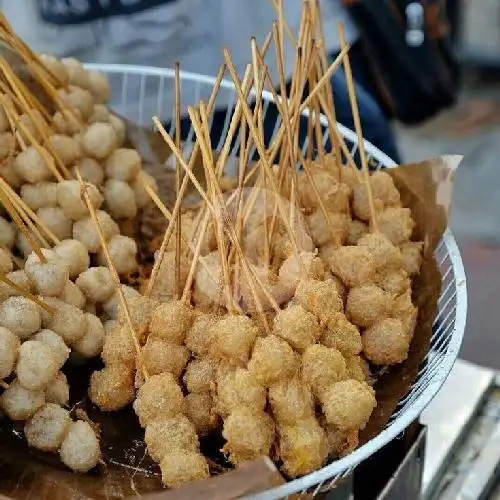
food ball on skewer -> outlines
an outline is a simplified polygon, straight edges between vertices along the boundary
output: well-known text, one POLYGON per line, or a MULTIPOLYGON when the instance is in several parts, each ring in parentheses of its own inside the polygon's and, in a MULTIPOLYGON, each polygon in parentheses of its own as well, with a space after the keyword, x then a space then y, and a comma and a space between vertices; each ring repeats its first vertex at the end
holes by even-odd
POLYGON ((337 246, 344 244, 347 236, 347 229, 350 218, 346 215, 342 213, 328 213, 329 224, 327 221, 321 209, 316 209, 307 219, 312 238, 316 246, 322 246, 332 242, 337 246))
POLYGON ((116 179, 108 179, 104 185, 104 196, 106 204, 111 216, 115 219, 130 219, 135 217, 138 210, 136 202, 135 194, 132 188, 124 181, 116 179))
POLYGON ((71 220, 67 217, 62 209, 58 207, 42 207, 37 210, 36 214, 41 221, 46 225, 59 240, 63 240, 71 238, 73 224, 71 220))
POLYGON ((370 231, 368 225, 356 219, 352 219, 354 220, 349 221, 347 225, 346 245, 351 246, 357 245, 358 241, 365 235, 370 231))
POLYGON ((354 356, 360 353, 362 348, 361 336, 359 330, 354 324, 350 323, 343 313, 333 313, 328 320, 325 330, 321 338, 321 344, 339 350, 344 357, 350 356, 354 356))
MULTIPOLYGON (((32 285, 27 275, 24 270, 17 270, 6 274, 7 278, 19 286, 24 290, 30 292, 32 291, 32 285)), ((6 283, 2 282, 0 284, 0 297, 4 300, 9 297, 14 296, 19 296, 23 295, 22 293, 6 283)))
POLYGON ((53 56, 48 54, 39 54, 39 59, 44 65, 53 77, 55 77, 57 85, 66 85, 69 80, 68 72, 66 67, 60 60, 53 56))
POLYGON ((364 285, 350 289, 346 305, 346 312, 348 317, 355 325, 367 328, 382 318, 389 316, 393 302, 388 294, 376 285, 364 285))
POLYGON ((400 363, 406 359, 408 355, 410 340, 406 332, 403 323, 398 319, 390 318, 386 318, 374 324, 363 333, 363 352, 368 359, 375 365, 391 365, 400 363))
POLYGON ((10 273, 13 269, 13 262, 11 256, 10 251, 4 248, 0 247, 0 273, 5 274, 10 273))
POLYGON ((407 273, 411 276, 417 275, 419 273, 422 262, 422 258, 423 242, 415 242, 409 241, 404 243, 400 247, 403 262, 402 263, 403 267, 407 273))
POLYGON ((20 381, 16 379, 10 383, 8 388, 0 395, 0 407, 11 420, 16 421, 24 421, 30 418, 38 409, 44 405, 45 401, 45 396, 44 392, 40 390, 36 391, 29 390, 23 387, 19 382, 20 381))
POLYGON ((15 371, 20 384, 25 388, 29 390, 35 391, 44 389, 48 384, 56 375, 60 367, 57 357, 52 353, 52 349, 46 344, 40 341, 34 340, 27 340, 20 346, 19 351, 18 359, 15 371))
POLYGON ((118 137, 112 124, 104 123, 92 123, 83 134, 81 141, 82 148, 85 154, 98 160, 101 160, 109 156, 116 148, 118 144, 118 137))
POLYGON ((45 391, 45 401, 48 403, 52 403, 56 404, 60 406, 67 406, 69 403, 69 385, 66 377, 64 373, 58 372, 55 378, 51 381, 49 385, 45 391))
POLYGON ((132 334, 128 325, 126 324, 117 323, 115 327, 106 334, 101 356, 106 365, 111 364, 121 364, 130 367, 135 366, 136 358, 136 352, 135 345, 132 334))
POLYGON ((41 208, 51 207, 54 208, 58 206, 57 197, 57 183, 53 182, 41 182, 34 184, 24 184, 21 188, 20 196, 23 200, 31 209, 36 211, 41 208))
POLYGON ((175 450, 170 453, 161 461, 160 466, 162 473, 162 481, 164 485, 170 488, 175 488, 189 482, 206 479, 210 476, 207 462, 204 456, 198 452, 179 450, 175 450))
POLYGON ((126 131, 125 124, 122 119, 115 115, 111 113, 109 120, 110 123, 114 129, 117 140, 117 145, 118 147, 122 146, 125 141, 126 131))
POLYGON ((40 146, 36 148, 33 146, 28 146, 25 150, 19 153, 14 160, 13 167, 18 175, 25 181, 32 184, 52 180, 53 175, 50 169, 47 165, 47 162, 53 164, 54 162, 47 150, 40 146))
POLYGON ((185 338, 185 344, 195 355, 202 356, 208 355, 211 342, 211 336, 213 332, 211 328, 218 318, 214 315, 201 313, 195 316, 193 323, 189 330, 187 330, 185 338))
POLYGON ((58 451, 67 433, 72 422, 69 411, 56 404, 50 403, 46 403, 24 424, 24 433, 29 446, 46 452, 53 451, 58 451))
POLYGON ((61 134, 54 134, 49 137, 49 142, 54 152, 64 165, 69 166, 73 165, 75 162, 81 158, 82 154, 79 144, 71 137, 61 134))
POLYGON ((53 122, 54 130, 61 134, 65 134, 70 135, 80 133, 82 128, 81 122, 82 120, 82 116, 80 111, 76 109, 73 109, 73 113, 66 111, 56 111, 53 116, 53 122))
MULTIPOLYGON (((135 296, 126 297, 127 308, 135 331, 141 343, 144 343, 145 338, 149 331, 151 321, 153 312, 157 306, 156 302, 144 296, 139 295, 135 296)), ((123 325, 127 324, 127 318, 121 300, 118 307, 117 321, 123 325)))
POLYGON ((388 208, 379 214, 377 220, 380 232, 384 234, 394 245, 399 245, 409 240, 413 232, 414 226, 414 222, 412 218, 410 209, 406 208, 388 208))
POLYGON ((378 233, 369 233, 360 238, 357 245, 361 247, 365 247, 369 250, 373 257, 376 270, 379 271, 389 268, 400 268, 402 265, 402 257, 401 252, 384 234, 376 232, 378 233))
POLYGON ((6 299, 0 306, 0 325, 8 329, 18 336, 22 340, 29 338, 34 333, 40 329, 41 325, 41 317, 39 307, 30 300, 22 296, 14 296, 6 299))
POLYGON ((63 302, 53 297, 44 297, 43 300, 55 309, 55 314, 50 314, 42 309, 42 324, 44 327, 52 330, 63 338, 67 345, 71 345, 82 338, 85 333, 87 325, 87 319, 83 311, 72 305, 63 302))
MULTIPOLYGON (((0 161, 1 161, 10 160, 16 149, 16 140, 14 136, 11 132, 0 132, 0 161)), ((8 161, 4 164, 11 170, 9 181, 16 181, 11 185, 14 187, 19 187, 22 183, 22 177, 18 171, 14 171, 11 166, 12 162, 8 161)))
POLYGON ((359 286, 360 285, 373 282, 375 278, 375 262, 371 253, 367 248, 355 246, 342 246, 333 254, 328 262, 334 274, 341 278, 344 283, 349 287, 359 286))
POLYGON ((91 358, 99 355, 103 348, 105 340, 105 332, 101 320, 93 314, 85 313, 86 323, 86 330, 83 336, 76 342, 72 346, 73 350, 86 358, 91 358))
POLYGON ((33 284, 39 294, 46 296, 57 296, 62 293, 69 279, 69 270, 66 262, 56 258, 56 255, 51 251, 46 251, 45 248, 42 252, 48 261, 45 263, 41 262, 37 254, 34 252, 27 258, 25 266, 25 271, 28 277, 33 284))
POLYGON ((94 104, 92 112, 88 119, 89 124, 97 122, 109 123, 110 114, 109 110, 105 105, 97 103, 98 104, 94 104))
POLYGON ((294 292, 301 279, 323 280, 325 277, 326 268, 322 260, 312 252, 300 252, 300 261, 294 253, 286 259, 281 266, 278 274, 280 282, 291 286, 291 287, 294 292))
POLYGON ((308 419, 314 417, 314 399, 311 390, 301 377, 297 375, 290 379, 282 379, 269 387, 269 400, 275 421, 280 424, 285 425, 291 425, 298 421, 308 419))
POLYGON ((115 284, 110 270, 106 267, 101 266, 99 267, 91 267, 82 272, 78 277, 75 284, 80 288, 89 300, 100 303, 105 302, 111 298, 115 290, 115 284))
MULTIPOLYGON (((158 185, 155 178, 145 172, 141 172, 141 176, 132 181, 130 185, 134 191, 135 197, 136 202, 138 209, 143 209, 149 205, 150 205, 152 201, 150 195, 144 187, 143 183, 150 186, 154 192, 158 193, 158 185)), ((189 233, 186 234, 189 236, 189 233)))
POLYGON ((150 336, 142 350, 143 362, 148 373, 152 375, 168 372, 178 379, 186 366, 189 358, 189 349, 183 345, 174 344, 167 341, 150 336))
MULTIPOLYGON (((83 243, 90 253, 97 253, 101 248, 101 244, 98 232, 92 218, 89 216, 75 222, 73 226, 73 238, 83 243)), ((115 222, 107 212, 100 210, 96 210, 96 216, 104 236, 107 242, 112 236, 120 233, 118 224, 115 222)))
POLYGON ((394 296, 399 295, 403 293, 411 287, 410 280, 407 273, 404 269, 395 269, 391 270, 388 270, 377 276, 376 284, 386 292, 394 296))
POLYGON ((60 258, 65 261, 69 269, 69 275, 70 279, 74 279, 89 268, 90 260, 88 252, 85 246, 81 242, 74 239, 67 239, 57 244, 53 249, 54 253, 60 258))
POLYGON ((75 472, 86 473, 97 465, 101 456, 100 451, 99 440, 89 423, 80 420, 71 423, 67 432, 61 444, 59 452, 61 460, 64 464, 75 472))
POLYGON ((157 338, 167 341, 174 344, 182 345, 184 341, 187 332, 192 325, 194 320, 194 314, 192 308, 179 300, 161 304, 154 309, 151 320, 150 329, 150 333, 157 338))
POLYGON ((126 366, 125 367, 118 363, 113 364, 107 364, 102 370, 93 372, 91 376, 89 388, 89 396, 92 402, 103 411, 116 411, 123 408, 133 401, 135 395, 134 382, 134 372, 126 366))
POLYGON ((107 76, 103 73, 98 71, 89 71, 87 72, 89 84, 87 88, 92 94, 96 102, 103 103, 109 100, 110 96, 110 88, 107 76))
POLYGON ((418 313, 418 308, 412 303, 411 296, 411 290, 408 290, 395 299, 392 314, 393 317, 399 319, 403 324, 407 336, 411 339, 413 336, 417 321, 418 313))
POLYGON ((14 246, 16 233, 14 228, 11 223, 10 223, 4 218, 0 216, 0 243, 4 248, 10 249, 14 246))
POLYGON ((220 422, 220 420, 215 410, 215 403, 211 393, 190 393, 185 398, 185 409, 186 415, 195 427, 198 435, 205 435, 216 429, 220 422))
POLYGON ((365 359, 360 356, 351 356, 349 357, 345 357, 346 366, 348 378, 356 380, 360 382, 367 382, 371 386, 372 378, 370 372, 368 363, 365 359))
POLYGON ((135 149, 118 148, 107 159, 105 165, 106 175, 110 178, 126 182, 129 182, 135 179, 141 170, 141 158, 135 149))
POLYGON ((301 304, 303 308, 318 317, 322 323, 327 321, 329 315, 334 312, 339 312, 343 311, 343 304, 336 287, 328 283, 315 280, 302 280, 296 291, 295 296, 296 300, 301 304))
POLYGON ((83 293, 78 286, 73 283, 72 281, 68 281, 65 286, 64 291, 57 297, 62 301, 66 303, 70 304, 80 309, 84 309, 86 303, 86 299, 83 293))
POLYGON ((0 327, 0 380, 9 376, 14 369, 18 356, 20 345, 19 337, 4 327, 0 327))
POLYGON ((57 363, 58 367, 62 367, 67 360, 69 356, 70 352, 70 348, 68 348, 63 339, 57 334, 53 331, 48 329, 43 329, 36 333, 32 338, 32 340, 41 342, 51 349, 51 353, 57 363))
MULTIPOLYGON (((57 188, 57 197, 58 203, 68 218, 77 221, 88 216, 88 208, 82 196, 80 184, 78 180, 66 180, 58 183, 57 188)), ((84 185, 90 201, 95 209, 99 209, 103 201, 103 197, 94 185, 88 183, 84 185)))
MULTIPOLYGON (((119 275, 125 275, 130 274, 136 271, 138 265, 136 260, 137 250, 137 245, 134 239, 121 235, 114 235, 107 243, 109 254, 116 270, 119 275)), ((103 252, 98 253, 98 263, 102 265, 107 265, 107 260, 103 252)))
POLYGON ((184 385, 190 393, 201 393, 210 392, 213 383, 215 379, 215 364, 210 358, 198 358, 190 361, 187 366, 183 378, 184 385))
POLYGON ((104 181, 104 169, 97 161, 92 158, 82 158, 78 163, 78 168, 83 181, 94 185, 99 188, 103 183, 104 181))
MULTIPOLYGON (((117 319, 118 317, 121 306, 121 301, 120 294, 116 290, 107 301, 103 304, 103 308, 107 315, 112 319, 117 319)), ((121 285, 121 289, 125 298, 127 302, 132 299, 137 298, 141 296, 139 292, 133 288, 126 285, 121 285)))

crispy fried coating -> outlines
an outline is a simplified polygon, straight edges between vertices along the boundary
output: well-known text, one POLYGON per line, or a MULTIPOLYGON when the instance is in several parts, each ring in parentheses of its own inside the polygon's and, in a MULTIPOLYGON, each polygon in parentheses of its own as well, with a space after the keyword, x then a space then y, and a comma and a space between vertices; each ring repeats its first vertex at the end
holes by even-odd
POLYGON ((403 267, 407 273, 411 276, 417 275, 419 273, 422 262, 422 258, 423 242, 418 242, 408 241, 403 243, 400 247, 401 252, 402 256, 402 263, 403 267))
POLYGON ((391 269, 383 271, 381 274, 378 274, 375 282, 378 286, 388 293, 394 296, 399 295, 403 293, 411 287, 411 283, 407 273, 404 269, 391 269))
POLYGON ((403 323, 398 319, 390 318, 386 318, 379 321, 366 330, 363 335, 363 352, 368 359, 375 365, 391 365, 400 363, 406 359, 408 354, 410 339, 406 333, 403 323))
POLYGON ((142 349, 143 361, 147 371, 151 375, 155 375, 160 373, 169 372, 178 380, 185 367, 190 356, 189 350, 186 346, 174 344, 167 341, 150 336, 142 349))
POLYGON ((404 326, 406 334, 410 340, 413 336, 418 317, 418 308, 412 303, 411 296, 411 291, 409 288, 405 293, 399 296, 394 300, 394 304, 392 314, 393 317, 401 320, 404 326))
POLYGON ((281 283, 288 284, 295 290, 301 278, 308 278, 322 281, 325 277, 325 272, 326 270, 324 262, 312 252, 300 252, 300 261, 294 253, 286 259, 282 264, 279 270, 278 276, 281 283))
POLYGON ((352 429, 363 429, 366 425, 376 405, 375 394, 373 390, 368 384, 350 379, 348 380, 343 380, 333 384, 324 391, 321 398, 322 406, 325 416, 327 422, 342 431, 346 431, 352 429))
POLYGON ((268 387, 277 381, 290 378, 296 371, 298 367, 298 360, 296 355, 288 343, 275 335, 269 335, 265 337, 258 338, 253 349, 252 356, 248 364, 248 369, 253 375, 264 387, 268 387))
POLYGON ((368 364, 366 360, 360 356, 348 356, 350 357, 345 357, 347 376, 349 379, 353 379, 361 382, 365 382, 369 383, 371 378, 368 364))
POLYGON ((134 372, 118 363, 105 366, 101 371, 94 371, 91 376, 89 388, 89 396, 93 403, 103 411, 116 411, 125 407, 133 400, 135 394, 134 383, 134 372))
MULTIPOLYGON (((142 343, 144 340, 149 328, 154 308, 155 308, 156 304, 153 300, 143 296, 138 296, 136 297, 131 297, 127 299, 127 306, 135 331, 142 343)), ((120 323, 126 324, 126 318, 121 303, 118 307, 118 314, 117 318, 120 323)))
POLYGON ((187 366, 183 378, 184 384, 190 393, 204 393, 210 391, 215 378, 215 363, 210 358, 206 357, 207 358, 199 358, 191 360, 187 366))
POLYGON ((354 220, 349 221, 347 226, 346 245, 357 245, 358 241, 365 235, 370 231, 368 225, 356 219, 352 219, 354 220))
POLYGON ((213 397, 210 393, 190 393, 185 398, 186 415, 195 427, 198 435, 206 435, 219 426, 220 420, 215 410, 215 405, 213 397))
POLYGON ((357 244, 361 247, 365 247, 369 250, 373 257, 376 270, 381 271, 390 268, 400 268, 403 262, 400 249, 391 242, 384 234, 377 232, 373 233, 369 233, 360 238, 357 244))
POLYGON ((341 458, 346 456, 357 448, 359 443, 359 433, 358 429, 353 429, 345 431, 341 431, 334 426, 327 424, 323 427, 327 436, 329 453, 328 454, 330 458, 341 458))
POLYGON ((136 358, 136 352, 135 345, 132 334, 128 325, 124 325, 117 323, 106 335, 104 344, 101 356, 106 365, 111 364, 120 364, 122 363, 129 367, 135 366, 136 358))
POLYGON ((316 342, 321 335, 321 329, 315 316, 311 313, 307 311, 300 305, 292 305, 280 311, 276 316, 274 320, 274 324, 273 333, 277 336, 288 342, 293 348, 299 352, 303 352, 308 346, 316 342))
POLYGON ((346 305, 346 312, 347 316, 355 325, 366 328, 372 325, 382 318, 386 317, 390 314, 393 301, 389 295, 376 285, 364 285, 358 287, 352 288, 349 292, 346 305))
POLYGON ((174 450, 164 457, 160 464, 162 475, 162 481, 165 486, 169 488, 175 488, 187 483, 198 480, 206 479, 210 477, 208 464, 205 458, 200 452, 196 452, 183 450, 174 450))
POLYGON ((269 400, 275 421, 282 425, 291 425, 298 421, 314 417, 314 399, 310 387, 304 382, 300 376, 296 375, 291 379, 280 380, 269 387, 269 400))
POLYGON ((211 336, 212 332, 211 327, 215 322, 217 318, 215 315, 201 313, 196 315, 191 328, 187 331, 185 339, 185 345, 192 351, 194 355, 205 356, 209 353, 209 348, 211 341, 211 336))
POLYGON ((411 212, 409 208, 388 208, 378 215, 378 224, 380 232, 384 234, 394 245, 400 245, 409 240, 413 232, 414 226, 414 222, 411 216, 411 212))
MULTIPOLYGON (((160 302, 167 302, 175 299, 177 293, 175 279, 175 251, 165 252, 157 278, 152 289, 151 298, 160 302)), ((180 283, 181 287, 184 287, 190 268, 190 260, 183 256, 180 260, 180 283)))
POLYGON ((268 414, 261 410, 253 409, 246 407, 240 407, 233 410, 229 416, 225 419, 222 434, 226 442, 224 448, 224 452, 229 454, 229 458, 234 465, 238 465, 270 454, 271 447, 274 441, 275 433, 275 428, 273 420, 268 414))
POLYGON ((375 261, 370 251, 366 247, 350 246, 344 246, 339 248, 336 252, 331 255, 329 263, 333 273, 342 279, 343 283, 349 287, 353 287, 373 282, 375 278, 375 261))
POLYGON ((307 474, 323 466, 328 456, 328 440, 325 432, 314 417, 299 421, 292 425, 278 425, 277 431, 279 437, 278 441, 279 445, 278 453, 280 458, 283 462, 283 471, 288 477, 293 478, 307 474))
POLYGON ((315 280, 302 280, 296 290, 295 297, 302 307, 319 318, 321 322, 327 321, 329 315, 333 312, 338 312, 343 311, 343 304, 336 287, 332 284, 315 280))
POLYGON ((325 217, 323 211, 318 208, 317 210, 307 217, 307 222, 314 244, 319 247, 331 242, 332 242, 338 246, 344 244, 347 236, 347 229, 350 218, 344 213, 337 213, 339 212, 328 213, 327 211, 329 223, 325 217))
POLYGON ((156 307, 153 311, 150 326, 150 333, 157 338, 165 340, 173 344, 183 345, 184 341, 187 332, 192 325, 194 320, 194 314, 192 308, 179 300, 177 301, 165 302, 156 307))
POLYGON ((325 330, 321 338, 321 344, 339 350, 343 356, 354 356, 360 353, 362 348, 360 332, 356 326, 348 321, 346 317, 343 313, 333 313, 328 320, 325 330))

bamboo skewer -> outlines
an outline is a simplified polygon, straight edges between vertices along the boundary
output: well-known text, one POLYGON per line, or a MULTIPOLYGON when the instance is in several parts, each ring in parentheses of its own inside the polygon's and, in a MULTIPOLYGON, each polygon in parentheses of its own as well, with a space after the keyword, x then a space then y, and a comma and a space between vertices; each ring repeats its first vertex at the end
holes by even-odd
POLYGON ((0 280, 9 286, 13 289, 20 293, 26 298, 37 304, 39 306, 52 315, 56 313, 56 309, 49 305, 39 298, 23 288, 0 272, 0 280))
MULTIPOLYGON (((180 270, 181 248, 181 213, 179 210, 175 221, 176 229, 175 262, 175 282, 174 287, 177 300, 180 296, 180 270)), ((175 98, 175 136, 176 146, 180 149, 180 85, 179 62, 175 63, 174 76, 175 98)), ((181 170, 176 159, 175 169, 176 171, 175 187, 176 193, 176 197, 180 196, 181 176, 181 170)))

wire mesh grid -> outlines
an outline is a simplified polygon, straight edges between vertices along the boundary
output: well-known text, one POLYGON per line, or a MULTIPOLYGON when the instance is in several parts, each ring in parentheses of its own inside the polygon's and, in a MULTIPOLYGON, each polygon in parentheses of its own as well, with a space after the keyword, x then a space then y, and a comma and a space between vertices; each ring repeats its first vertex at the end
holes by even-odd
MULTIPOLYGON (((409 393, 400 402, 385 430, 376 437, 347 456, 332 463, 313 473, 251 497, 258 500, 284 498, 293 494, 315 496, 319 493, 333 488, 360 463, 403 432, 421 413, 440 389, 457 358, 465 327, 467 308, 466 280, 460 253, 451 231, 447 230, 434 254, 442 277, 442 285, 438 305, 438 313, 433 326, 430 350, 422 363, 417 377, 409 393)), ((88 68, 103 71, 109 78, 113 96, 110 105, 114 110, 139 125, 151 126, 152 115, 159 116, 168 126, 169 133, 174 132, 172 91, 174 74, 172 70, 138 66, 89 64, 88 68)), ((189 73, 181 73, 181 115, 187 115, 187 105, 197 105, 201 98, 207 103, 215 78, 189 73)), ((214 149, 219 150, 227 133, 237 97, 231 82, 223 81, 214 106, 223 116, 212 139, 214 149)), ((372 145, 365 141, 365 148, 371 169, 392 168, 396 166, 392 160, 372 145)), ((351 131, 339 124, 339 129, 354 156, 358 148, 357 136, 351 131)), ((279 113, 277 113, 267 134, 266 143, 272 141, 281 123, 279 113)), ((194 131, 189 125, 182 135, 187 155, 191 149, 194 131)), ((263 92, 263 116, 272 112, 272 93, 263 92)), ((328 142, 327 119, 321 116, 324 144, 328 142)), ((234 157, 238 153, 239 143, 238 138, 232 144, 231 153, 234 157)), ((304 135, 301 145, 304 152, 309 144, 304 135)), ((307 118, 307 109, 303 115, 307 118)), ((212 130, 216 126, 211 122, 212 130)))

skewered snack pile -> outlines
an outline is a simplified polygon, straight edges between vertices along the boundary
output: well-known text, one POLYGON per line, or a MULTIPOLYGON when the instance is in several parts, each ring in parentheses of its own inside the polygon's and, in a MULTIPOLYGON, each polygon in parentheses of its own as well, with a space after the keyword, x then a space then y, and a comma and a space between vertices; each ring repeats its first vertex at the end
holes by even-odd
MULTIPOLYGON (((279 87, 286 93, 282 66, 280 82, 271 82, 264 58, 272 40, 280 63, 284 36, 276 24, 262 49, 252 40, 252 60, 241 82, 227 53, 209 102, 188 110, 197 140, 189 158, 183 157, 178 133, 171 137, 156 118, 155 124, 174 154, 177 168, 176 201, 173 207, 163 205, 154 179, 143 171, 139 153, 126 145, 126 124, 106 107, 110 89, 105 75, 87 70, 76 60, 34 55, 2 19, 2 40, 25 61, 45 97, 43 101, 25 85, 5 59, 0 59, 0 194, 4 212, 0 222, 0 409, 13 421, 23 423, 26 440, 31 447, 59 454, 63 463, 76 472, 87 472, 101 462, 98 427, 88 418, 68 410, 72 392, 64 372, 67 363, 81 364, 100 355, 104 366, 91 375, 88 391, 91 402, 104 412, 117 412, 131 404, 143 429, 148 453, 160 466, 164 486, 173 487, 211 476, 210 463, 200 450, 199 436, 222 434, 225 454, 234 467, 266 455, 274 459, 288 479, 304 475, 353 450, 377 403, 372 371, 406 360, 418 313, 412 302, 412 278, 419 273, 423 243, 412 240, 413 220, 390 175, 382 171, 370 173, 362 145, 360 172, 335 126, 333 100, 326 84, 331 73, 343 63, 350 80, 346 44, 337 60, 328 67, 322 47, 319 10, 314 2, 305 2, 289 101, 276 99, 282 121, 273 143, 265 146, 262 133, 262 89, 279 87), (210 143, 209 118, 224 71, 228 70, 239 98, 221 153, 214 157, 210 143), (149 256, 137 250, 141 236, 136 223, 150 205, 165 217, 166 232, 152 243, 149 256), (231 177, 224 169, 234 135, 240 134, 239 172, 231 177), (308 148, 303 154, 297 146, 299 114, 308 107, 308 148), (324 151, 318 113, 327 115, 332 153, 324 151), (182 201, 189 183, 198 191, 199 201, 186 207, 182 201), (194 178, 192 169, 197 158, 203 159, 204 180, 194 178), (251 85, 258 90, 252 110, 246 100, 251 85), (248 160, 253 147, 259 153, 256 162, 248 160), (310 97, 301 99, 307 84, 310 97)), ((351 92, 353 111, 357 115, 355 95, 351 92)))

